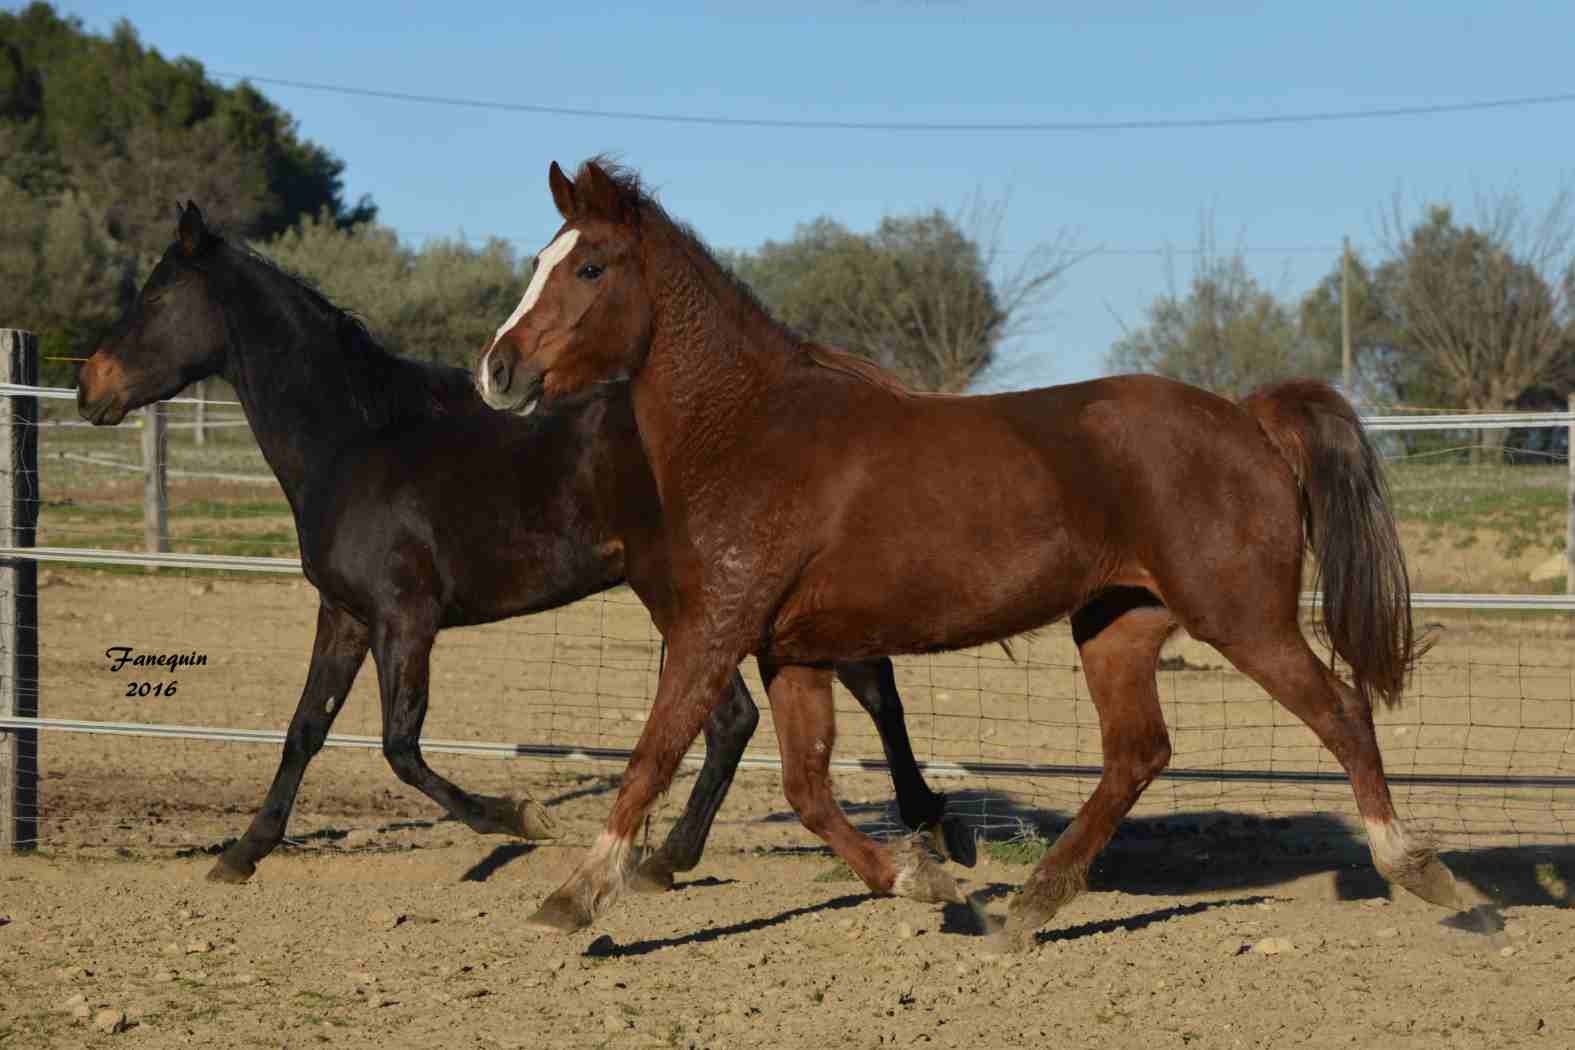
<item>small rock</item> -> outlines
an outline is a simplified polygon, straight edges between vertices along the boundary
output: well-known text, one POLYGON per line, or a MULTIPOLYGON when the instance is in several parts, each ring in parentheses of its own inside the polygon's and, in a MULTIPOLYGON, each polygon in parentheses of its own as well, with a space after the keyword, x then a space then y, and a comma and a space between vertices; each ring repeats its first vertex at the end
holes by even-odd
POLYGON ((1388 899, 1380 897, 1367 899, 1362 901, 1362 906, 1371 909, 1379 909, 1388 907, 1390 903, 1388 899))
POLYGON ((1394 927, 1386 927, 1380 929, 1375 932, 1375 936, 1379 938, 1386 939, 1397 937, 1399 933, 1398 929, 1394 927))
POLYGON ((405 916, 389 910, 381 910, 371 913, 368 917, 368 923, 374 927, 384 929, 393 929, 405 921, 405 916))
POLYGON ((375 978, 370 972, 364 971, 350 971, 345 975, 354 983, 360 985, 365 985, 374 983, 375 978))
POLYGON ((113 1034, 125 1031, 128 1026, 126 1013, 122 1010, 110 1008, 106 1008, 98 1011, 93 1018, 93 1024, 94 1028, 107 1034, 113 1034))
POLYGON ((356 849, 368 847, 376 842, 380 837, 376 829, 360 829, 349 832, 337 844, 344 849, 356 849))
POLYGON ((379 1008, 389 1007, 398 1005, 399 1000, 387 995, 379 995, 375 1001, 375 1006, 379 1008))
POLYGON ((605 1014, 603 1020, 604 1030, 610 1034, 623 1032, 632 1026, 628 1020, 615 1010, 608 1010, 605 1014))
POLYGON ((205 954, 213 950, 213 945, 210 941, 198 939, 187 943, 185 950, 185 954, 205 954))
POLYGON ((166 983, 173 982, 177 976, 175 972, 167 970, 163 970, 154 974, 152 980, 157 983, 166 983))
POLYGON ((1499 953, 1501 957, 1508 958, 1516 954, 1518 950, 1512 946, 1507 946, 1500 949, 1499 953))
POLYGON ((1529 931, 1525 924, 1518 922, 1508 922, 1504 928, 1504 933, 1512 937, 1526 937, 1529 931))
POLYGON ((898 924, 897 931, 897 936, 901 939, 911 939, 916 936, 916 931, 913 926, 906 922, 898 924))
POLYGON ((92 1009, 87 1003, 83 1002, 72 1007, 71 1012, 74 1018, 80 1021, 85 1021, 89 1019, 92 1014, 92 1009))
POLYGON ((489 989, 483 987, 475 987, 459 993, 458 998, 463 1000, 483 998, 489 994, 489 989))
POLYGON ((134 1023, 138 1023, 142 1020, 146 1013, 145 1009, 141 1006, 133 1006, 126 1009, 126 1018, 128 1022, 134 1023))
POLYGON ((1294 945, 1288 939, 1273 937, 1268 937, 1259 941, 1253 946, 1252 951, 1257 954, 1269 956, 1287 953, 1294 949, 1294 945))
POLYGON ((69 981, 82 979, 94 976, 94 972, 86 967, 79 965, 75 965, 63 968, 57 972, 62 979, 69 981))
POLYGON ((86 1000, 85 994, 78 993, 73 995, 62 1004, 60 1009, 64 1012, 72 1012, 77 1006, 85 1004, 86 1000))
POLYGON ((238 985, 249 985, 253 983, 257 980, 256 975, 251 973, 240 973, 235 975, 231 979, 232 983, 238 985))
POLYGON ((471 909, 462 914, 461 918, 466 921, 473 921, 484 917, 489 913, 480 909, 471 909))
POLYGON ((184 922, 189 921, 196 917, 195 913, 188 909, 182 909, 177 912, 177 919, 184 922))

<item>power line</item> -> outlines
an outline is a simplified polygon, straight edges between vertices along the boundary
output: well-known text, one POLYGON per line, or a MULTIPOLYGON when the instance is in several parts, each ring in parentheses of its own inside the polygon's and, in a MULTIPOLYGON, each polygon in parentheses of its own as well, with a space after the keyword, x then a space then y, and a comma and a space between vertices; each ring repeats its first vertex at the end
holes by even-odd
MULTIPOLYGON (((1156 247, 1105 247, 1091 248, 1078 254, 1090 257, 1106 256, 1127 257, 1187 257, 1205 254, 1259 256, 1325 255, 1338 254, 1342 247, 1337 244, 1260 248, 1248 247, 1228 252, 1212 252, 1207 249, 1162 246, 1156 247)), ((437 240, 459 240, 475 243, 484 243, 494 240, 525 246, 541 246, 551 238, 551 231, 535 237, 505 234, 470 234, 461 232, 449 233, 407 230, 387 227, 402 239, 437 240)), ((712 247, 716 250, 751 252, 758 249, 746 247, 712 247)), ((1033 249, 999 249, 1000 254, 1017 255, 1033 249)))
POLYGON ((212 77, 351 96, 434 105, 542 115, 688 125, 784 129, 950 133, 1062 133, 1195 129, 1307 124, 1439 115, 1575 103, 1575 92, 1471 101, 1368 109, 1192 118, 1114 121, 940 122, 921 121, 911 122, 814 120, 648 112, 545 105, 423 94, 237 73, 209 71, 212 77))

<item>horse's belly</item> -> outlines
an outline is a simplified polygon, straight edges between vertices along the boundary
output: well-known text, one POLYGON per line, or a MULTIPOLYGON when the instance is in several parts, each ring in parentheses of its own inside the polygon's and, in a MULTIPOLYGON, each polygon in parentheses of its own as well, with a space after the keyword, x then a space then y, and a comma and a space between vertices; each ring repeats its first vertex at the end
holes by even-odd
POLYGON ((812 663, 969 647, 1005 638, 1048 624, 1070 613, 1088 593, 1088 573, 1072 566, 1002 565, 993 572, 918 570, 903 574, 890 574, 867 562, 864 569, 819 573, 805 579, 784 604, 767 641, 766 654, 780 662, 812 663))

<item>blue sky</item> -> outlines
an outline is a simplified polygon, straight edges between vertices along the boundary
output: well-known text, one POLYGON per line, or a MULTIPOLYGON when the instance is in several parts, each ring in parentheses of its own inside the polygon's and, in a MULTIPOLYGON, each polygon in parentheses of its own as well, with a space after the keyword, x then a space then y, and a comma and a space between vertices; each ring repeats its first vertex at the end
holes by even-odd
MULTIPOLYGON (((848 3, 619 5, 303 2, 274 0, 266 4, 60 3, 100 33, 124 16, 163 54, 195 56, 211 71, 540 105, 786 119, 960 123, 1131 121, 1328 112, 1575 92, 1567 51, 1575 33, 1575 4, 1125 3, 1063 5, 872 0, 848 3)), ((546 165, 611 150, 642 171, 669 209, 719 247, 753 247, 821 214, 866 230, 884 215, 958 205, 974 192, 1012 196, 1006 248, 1021 251, 1069 226, 1083 247, 1107 249, 1070 271, 1042 329, 1008 349, 989 387, 1037 385, 1100 375, 1109 345, 1168 284, 1164 247, 1192 248, 1207 209, 1222 248, 1241 247, 1258 279, 1285 296, 1299 296, 1335 264, 1342 234, 1369 257, 1380 247, 1382 209, 1397 191, 1413 204, 1446 199, 1466 207, 1477 192, 1512 188, 1536 206, 1565 184, 1575 158, 1575 103, 1431 116, 1257 127, 1063 133, 911 133, 683 126, 447 108, 259 85, 346 161, 349 197, 371 193, 385 222, 414 239, 434 233, 517 237, 522 253, 535 252, 558 223, 546 190, 546 165)))

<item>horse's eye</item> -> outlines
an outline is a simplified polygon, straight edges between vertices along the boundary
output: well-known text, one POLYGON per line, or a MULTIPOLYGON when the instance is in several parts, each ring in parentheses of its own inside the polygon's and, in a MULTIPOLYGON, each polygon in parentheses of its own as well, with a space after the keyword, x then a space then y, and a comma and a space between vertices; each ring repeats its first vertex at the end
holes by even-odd
POLYGON ((604 271, 603 267, 593 263, 587 263, 580 267, 576 274, 578 278, 589 281, 594 280, 600 277, 604 271))

